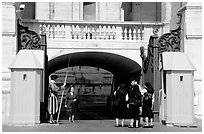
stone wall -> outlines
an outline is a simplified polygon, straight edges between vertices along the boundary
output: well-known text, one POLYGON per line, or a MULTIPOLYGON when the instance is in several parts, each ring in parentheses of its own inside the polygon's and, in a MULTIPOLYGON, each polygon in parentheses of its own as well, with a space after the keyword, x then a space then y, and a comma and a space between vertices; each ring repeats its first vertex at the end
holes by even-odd
POLYGON ((195 66, 196 70, 194 73, 194 93, 195 101, 194 99, 195 113, 197 115, 202 115, 202 69, 202 3, 196 2, 189 2, 183 6, 179 10, 182 16, 181 25, 183 30, 182 31, 182 44, 180 44, 184 46, 184 54, 185 52, 193 64, 195 66))

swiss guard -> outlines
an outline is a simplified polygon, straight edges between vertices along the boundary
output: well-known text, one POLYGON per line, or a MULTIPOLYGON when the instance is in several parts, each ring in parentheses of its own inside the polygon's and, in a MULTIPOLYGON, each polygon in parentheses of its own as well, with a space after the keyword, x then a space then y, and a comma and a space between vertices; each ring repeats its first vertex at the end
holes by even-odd
MULTIPOLYGON (((58 92, 60 89, 60 86, 59 88, 56 84, 56 81, 55 80, 59 77, 56 75, 51 75, 50 77, 49 84, 49 88, 48 86, 49 91, 48 106, 48 113, 50 114, 50 118, 49 123, 52 124, 56 123, 53 118, 53 117, 58 111, 58 92)), ((62 90, 63 89, 64 89, 66 84, 65 82, 61 87, 62 90)))

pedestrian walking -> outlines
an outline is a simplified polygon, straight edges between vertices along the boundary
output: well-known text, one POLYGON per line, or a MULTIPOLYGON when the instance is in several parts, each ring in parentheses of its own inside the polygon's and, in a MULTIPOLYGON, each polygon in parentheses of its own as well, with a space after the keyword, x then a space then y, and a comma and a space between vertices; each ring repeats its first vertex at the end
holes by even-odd
POLYGON ((135 127, 138 128, 139 126, 139 115, 140 111, 139 109, 141 106, 141 93, 139 89, 139 85, 138 85, 136 80, 132 80, 131 83, 130 89, 128 94, 127 96, 128 102, 127 107, 129 108, 129 112, 128 112, 130 119, 130 125, 127 127, 132 128, 133 128, 133 124, 135 120, 135 127))
POLYGON ((126 89, 126 85, 124 84, 120 84, 120 85, 116 91, 114 93, 115 98, 114 102, 115 116, 115 127, 119 127, 119 120, 121 120, 121 127, 124 127, 124 122, 126 114, 127 107, 125 106, 127 105, 126 98, 127 93, 126 89))
POLYGON ((76 113, 77 108, 76 104, 77 100, 77 97, 75 93, 74 92, 74 88, 71 84, 70 89, 70 90, 67 94, 65 102, 65 106, 67 109, 68 114, 68 118, 69 122, 74 122, 74 118, 76 113))
POLYGON ((147 128, 153 128, 153 110, 152 112, 153 106, 153 101, 154 103, 153 98, 154 98, 153 95, 154 90, 153 89, 150 83, 145 83, 145 86, 144 86, 146 90, 146 92, 144 92, 142 104, 142 116, 145 120, 145 125, 142 127, 147 128), (150 120, 150 124, 149 122, 150 120))
POLYGON ((55 117, 54 117, 56 114, 58 110, 58 92, 60 89, 61 87, 63 90, 66 84, 65 82, 63 85, 64 86, 59 87, 56 85, 56 81, 55 80, 59 77, 56 75, 51 75, 50 78, 49 85, 48 89, 49 89, 48 106, 48 112, 50 116, 49 123, 52 124, 57 123, 54 120, 55 117))

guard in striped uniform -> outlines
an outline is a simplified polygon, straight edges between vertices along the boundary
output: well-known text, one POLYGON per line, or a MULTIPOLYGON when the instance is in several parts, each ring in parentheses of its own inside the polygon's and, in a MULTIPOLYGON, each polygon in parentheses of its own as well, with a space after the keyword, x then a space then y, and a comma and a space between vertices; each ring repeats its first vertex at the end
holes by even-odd
MULTIPOLYGON (((50 114, 50 118, 49 123, 54 124, 52 123, 56 123, 54 120, 54 116, 58 111, 58 92, 60 89, 60 87, 57 86, 55 80, 59 77, 55 75, 51 75, 50 78, 51 80, 49 82, 49 92, 50 92, 48 100, 48 113, 50 114)), ((65 82, 61 88, 62 89, 64 89, 64 88, 66 84, 65 82)))
POLYGON ((58 101, 56 96, 52 93, 50 93, 48 100, 48 112, 50 115, 50 123, 55 123, 53 119, 53 115, 55 115, 57 113, 58 109, 58 101))

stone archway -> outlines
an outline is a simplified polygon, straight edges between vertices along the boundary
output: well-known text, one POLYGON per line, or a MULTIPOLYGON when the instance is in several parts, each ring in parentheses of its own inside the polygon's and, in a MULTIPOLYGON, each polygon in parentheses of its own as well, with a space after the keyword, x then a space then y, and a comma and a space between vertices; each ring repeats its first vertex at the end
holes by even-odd
POLYGON ((50 60, 48 63, 48 74, 50 74, 58 70, 63 68, 67 68, 69 59, 71 59, 69 65, 69 67, 76 66, 89 66, 98 67, 107 70, 111 72, 116 76, 122 81, 126 81, 130 79, 131 77, 135 77, 139 80, 141 70, 141 66, 136 62, 126 57, 115 54, 104 52, 76 52, 78 53, 74 53, 62 55, 50 60))

